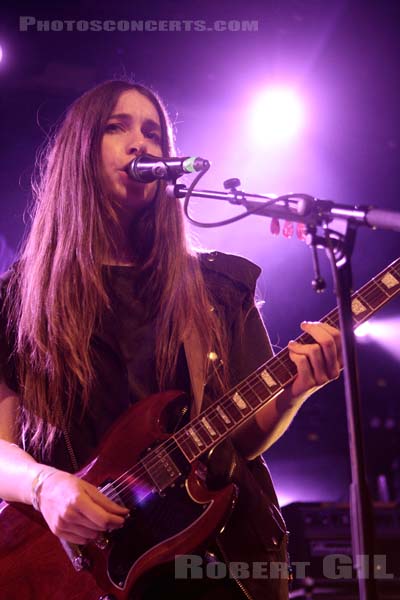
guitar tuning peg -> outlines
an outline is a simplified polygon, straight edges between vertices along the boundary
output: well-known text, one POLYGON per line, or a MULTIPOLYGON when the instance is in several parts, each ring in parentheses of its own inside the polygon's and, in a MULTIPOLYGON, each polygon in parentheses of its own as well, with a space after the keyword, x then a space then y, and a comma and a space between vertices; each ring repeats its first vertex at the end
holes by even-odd
POLYGON ((280 231, 280 225, 279 220, 275 217, 274 216, 271 220, 270 229, 272 235, 279 235, 280 231))
POLYGON ((283 228, 282 233, 286 238, 290 238, 293 236, 294 226, 292 221, 285 221, 284 224, 283 228))
POLYGON ((297 237, 300 241, 305 241, 306 239, 306 225, 303 223, 297 223, 296 229, 297 237))

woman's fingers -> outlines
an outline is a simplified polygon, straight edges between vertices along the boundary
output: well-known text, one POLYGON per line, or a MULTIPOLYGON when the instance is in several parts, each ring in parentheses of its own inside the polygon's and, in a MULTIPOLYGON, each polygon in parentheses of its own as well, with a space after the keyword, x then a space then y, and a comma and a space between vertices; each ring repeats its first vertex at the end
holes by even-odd
POLYGON ((292 357, 298 369, 299 375, 302 375, 305 379, 309 379, 315 385, 322 385, 329 381, 329 376, 328 376, 324 358, 321 348, 318 344, 309 344, 305 345, 295 342, 291 342, 289 346, 290 351, 296 355, 292 357))
MULTIPOLYGON (((329 325, 330 324, 315 322, 303 322, 300 327, 313 338, 319 347, 319 348, 325 363, 322 367, 329 379, 333 379, 338 377, 341 369, 341 348, 340 331, 329 325)), ((316 368, 321 369, 321 363, 316 355, 316 368)), ((311 351, 310 356, 311 361, 313 361, 314 355, 311 351)), ((319 350, 315 350, 317 356, 319 350)))
POLYGON ((326 331, 332 338, 335 345, 336 351, 336 355, 339 366, 339 370, 341 370, 343 366, 342 356, 341 335, 339 329, 335 328, 327 323, 319 323, 321 329, 326 331))
POLYGON ((294 386, 296 390, 299 394, 309 391, 314 387, 323 385, 329 381, 338 377, 342 366, 340 335, 338 330, 326 323, 317 323, 303 322, 300 327, 315 340, 316 343, 304 344, 293 341, 289 342, 288 348, 290 358, 296 365, 298 373, 294 386))
POLYGON ((105 497, 94 487, 91 489, 86 487, 76 506, 82 516, 86 518, 92 525, 96 526, 103 531, 116 528, 121 526, 125 523, 125 518, 129 511, 124 507, 118 505, 105 497))
POLYGON ((75 541, 72 543, 87 543, 91 541, 94 541, 99 538, 102 532, 100 531, 91 529, 81 525, 69 523, 60 523, 60 524, 55 533, 57 536, 61 538, 71 542, 73 537, 75 540, 79 538, 79 542, 75 541))
POLYGON ((41 490, 40 507, 43 515, 53 533, 62 538, 77 543, 76 539, 96 539, 100 532, 118 528, 124 525, 126 516, 130 513, 128 509, 119 505, 104 495, 91 484, 72 475, 58 470, 52 477, 45 480, 41 490))
POLYGON ((118 516, 125 516, 129 512, 127 508, 119 504, 101 492, 96 488, 90 484, 85 484, 88 486, 87 489, 88 494, 95 503, 109 513, 118 516))

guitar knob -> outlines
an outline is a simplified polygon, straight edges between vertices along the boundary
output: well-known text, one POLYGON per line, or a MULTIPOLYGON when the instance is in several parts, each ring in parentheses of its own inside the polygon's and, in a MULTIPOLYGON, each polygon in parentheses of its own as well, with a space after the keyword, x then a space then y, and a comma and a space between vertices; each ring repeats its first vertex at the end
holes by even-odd
POLYGON ((99 597, 99 600, 116 600, 115 596, 111 594, 112 595, 108 594, 106 595, 102 595, 104 596, 99 597))
POLYGON ((72 559, 72 563, 76 571, 79 572, 83 570, 87 570, 86 571, 90 570, 92 565, 90 559, 89 559, 82 554, 77 556, 76 556, 72 559))
POLYGON ((103 534, 102 534, 96 539, 95 544, 99 549, 104 550, 108 547, 109 543, 109 539, 103 534))
POLYGON ((204 557, 207 563, 213 563, 218 561, 217 557, 214 553, 210 551, 206 551, 204 555, 204 557))

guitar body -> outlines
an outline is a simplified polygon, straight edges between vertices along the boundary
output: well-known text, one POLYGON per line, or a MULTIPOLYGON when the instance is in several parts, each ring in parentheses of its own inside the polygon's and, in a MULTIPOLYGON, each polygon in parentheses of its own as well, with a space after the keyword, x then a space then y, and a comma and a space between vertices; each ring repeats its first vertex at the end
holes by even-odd
POLYGON ((179 402, 179 392, 167 392, 152 396, 136 404, 114 424, 94 457, 78 475, 103 490, 107 495, 131 508, 131 515, 122 529, 107 535, 102 544, 91 543, 83 547, 68 546, 72 551, 81 550, 89 568, 77 572, 59 539, 50 532, 41 516, 28 505, 2 503, 0 510, 0 599, 5 600, 96 600, 108 594, 117 600, 140 597, 140 590, 155 569, 172 562, 176 554, 189 554, 206 548, 208 540, 225 525, 233 508, 237 495, 236 485, 231 484, 215 492, 208 491, 204 481, 205 470, 202 463, 186 464, 171 486, 159 493, 148 474, 149 468, 157 477, 161 472, 162 454, 154 461, 154 451, 159 443, 169 438, 166 428, 172 408, 179 402), (146 465, 144 459, 148 448, 153 448, 152 460, 146 465))

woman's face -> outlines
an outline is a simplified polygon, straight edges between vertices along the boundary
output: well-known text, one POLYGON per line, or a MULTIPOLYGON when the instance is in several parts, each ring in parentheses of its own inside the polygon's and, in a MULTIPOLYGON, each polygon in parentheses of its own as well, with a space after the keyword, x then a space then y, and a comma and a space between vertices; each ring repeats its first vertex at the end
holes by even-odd
POLYGON ((159 117, 156 108, 149 99, 136 90, 128 90, 121 94, 108 120, 102 140, 101 149, 102 167, 107 193, 117 201, 125 216, 132 216, 139 210, 147 205, 154 199, 157 188, 157 182, 146 184, 135 181, 127 175, 125 170, 128 164, 138 156, 145 153, 161 156, 161 129, 159 117))

